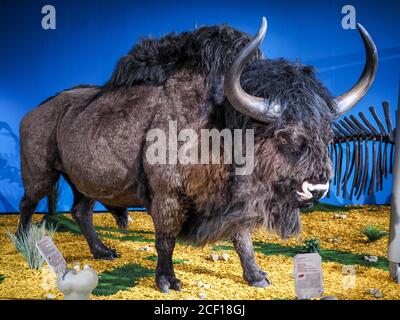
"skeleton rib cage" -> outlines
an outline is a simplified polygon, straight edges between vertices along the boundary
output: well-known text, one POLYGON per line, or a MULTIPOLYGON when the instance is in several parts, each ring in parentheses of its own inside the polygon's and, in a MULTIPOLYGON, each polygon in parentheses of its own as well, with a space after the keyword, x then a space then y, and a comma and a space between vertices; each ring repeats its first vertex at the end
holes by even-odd
POLYGON ((348 195, 350 201, 354 198, 358 200, 362 195, 366 194, 370 197, 374 192, 383 191, 383 179, 386 179, 393 169, 395 140, 395 133, 397 124, 393 127, 390 115, 389 102, 383 102, 382 105, 384 113, 385 126, 379 117, 374 107, 369 107, 369 111, 374 120, 372 124, 362 111, 358 113, 359 118, 353 115, 346 116, 333 124, 334 138, 329 147, 330 157, 333 163, 334 169, 334 176, 331 182, 337 188, 332 188, 331 192, 335 192, 336 196, 342 196, 345 200, 348 195))

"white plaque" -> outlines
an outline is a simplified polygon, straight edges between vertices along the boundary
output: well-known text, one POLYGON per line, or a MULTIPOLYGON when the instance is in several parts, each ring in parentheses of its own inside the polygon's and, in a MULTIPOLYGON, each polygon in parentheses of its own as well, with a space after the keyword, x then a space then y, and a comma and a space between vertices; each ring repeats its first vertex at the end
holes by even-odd
POLYGON ((322 296, 324 291, 323 286, 322 259, 318 253, 308 253, 306 254, 299 254, 294 257, 294 273, 295 281, 296 295, 298 299, 306 299, 317 298, 322 296))
POLYGON ((44 259, 48 264, 53 271, 59 274, 63 273, 67 266, 67 264, 62 254, 58 249, 50 237, 44 237, 35 244, 44 259))

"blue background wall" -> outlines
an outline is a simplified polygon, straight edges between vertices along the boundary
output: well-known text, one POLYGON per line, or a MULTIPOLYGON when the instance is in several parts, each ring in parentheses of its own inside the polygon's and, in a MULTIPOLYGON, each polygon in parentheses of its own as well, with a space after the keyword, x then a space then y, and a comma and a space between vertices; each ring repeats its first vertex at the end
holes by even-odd
MULTIPOLYGON (((108 79, 118 58, 126 53, 141 36, 158 37, 172 31, 192 30, 197 26, 225 23, 252 34, 256 32, 263 15, 268 18, 269 26, 263 49, 266 56, 273 58, 281 56, 313 65, 318 69, 320 78, 335 96, 345 91, 358 79, 364 63, 364 53, 362 43, 357 31, 341 29, 341 8, 348 3, 356 7, 357 18, 371 33, 379 50, 380 66, 375 83, 365 99, 357 106, 354 112, 367 109, 369 105, 378 106, 384 100, 389 100, 393 113, 397 98, 400 63, 400 39, 398 35, 400 28, 400 1, 355 1, 347 2, 334 0, 316 1, 265 0, 259 1, 204 1, 129 1, 125 0, 49 1, 20 0, 15 1, 1 1, 0 10, 0 212, 17 211, 19 200, 23 193, 19 167, 18 124, 23 115, 49 96, 64 89, 81 83, 102 84, 108 79), (41 7, 46 4, 53 4, 57 11, 57 30, 43 30, 41 26, 41 7)), ((358 203, 372 202, 387 203, 391 192, 391 179, 384 183, 384 190, 368 198, 361 198, 358 203)), ((72 196, 64 183, 61 210, 69 210, 72 196)), ((346 203, 339 198, 332 197, 324 201, 335 204, 346 203)), ((39 210, 44 208, 42 203, 39 210)))

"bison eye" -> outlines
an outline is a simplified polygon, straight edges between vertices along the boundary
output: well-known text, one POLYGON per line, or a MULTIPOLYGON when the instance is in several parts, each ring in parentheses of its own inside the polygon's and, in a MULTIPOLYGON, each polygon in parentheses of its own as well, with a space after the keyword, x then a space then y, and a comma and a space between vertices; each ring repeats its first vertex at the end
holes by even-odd
POLYGON ((307 138, 301 134, 297 133, 290 129, 284 129, 276 132, 275 135, 276 142, 279 149, 282 153, 289 155, 293 155, 298 156, 302 154, 305 150, 307 145, 307 138))
POLYGON ((285 137, 281 137, 279 138, 280 140, 280 144, 285 145, 289 142, 288 141, 285 137))
POLYGON ((286 132, 278 132, 276 136, 278 144, 281 145, 285 145, 289 144, 290 139, 290 135, 286 132))

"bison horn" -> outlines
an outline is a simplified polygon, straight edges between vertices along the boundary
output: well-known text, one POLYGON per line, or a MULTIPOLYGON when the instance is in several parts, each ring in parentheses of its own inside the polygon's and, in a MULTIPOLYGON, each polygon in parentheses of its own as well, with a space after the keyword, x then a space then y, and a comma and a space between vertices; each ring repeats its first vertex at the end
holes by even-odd
POLYGON ((363 41, 366 53, 366 62, 361 76, 355 85, 347 92, 336 99, 337 104, 338 108, 339 114, 342 115, 347 112, 365 96, 368 90, 372 84, 374 80, 376 73, 378 65, 378 56, 377 49, 371 37, 366 29, 362 25, 358 23, 357 27, 363 41))
POLYGON ((274 106, 269 104, 262 98, 250 95, 243 90, 240 84, 240 77, 244 67, 251 57, 258 49, 265 36, 267 28, 267 21, 265 17, 263 17, 261 26, 257 34, 239 53, 233 62, 225 77, 224 84, 224 92, 229 101, 236 110, 250 117, 265 123, 273 122, 276 117, 279 116, 280 110, 279 105, 274 106))

